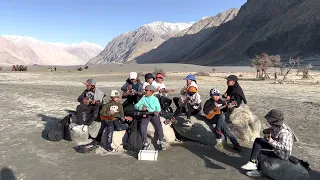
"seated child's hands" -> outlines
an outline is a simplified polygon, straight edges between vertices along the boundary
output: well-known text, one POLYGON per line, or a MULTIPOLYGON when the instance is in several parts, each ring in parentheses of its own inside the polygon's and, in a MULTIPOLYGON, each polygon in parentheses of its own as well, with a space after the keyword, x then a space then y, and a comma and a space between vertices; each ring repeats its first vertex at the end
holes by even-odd
POLYGON ((142 108, 143 111, 147 111, 147 109, 144 105, 142 108))
POLYGON ((157 116, 159 115, 159 112, 154 112, 154 115, 157 116))

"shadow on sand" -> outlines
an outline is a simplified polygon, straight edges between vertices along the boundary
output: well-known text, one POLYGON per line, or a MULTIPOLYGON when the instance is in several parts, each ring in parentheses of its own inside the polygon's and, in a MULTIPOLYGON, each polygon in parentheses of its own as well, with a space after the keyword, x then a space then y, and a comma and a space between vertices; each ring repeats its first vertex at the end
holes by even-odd
POLYGON ((49 140, 47 135, 49 131, 55 124, 61 120, 61 118, 59 118, 43 115, 45 114, 38 114, 37 116, 41 118, 41 122, 42 121, 44 122, 44 126, 45 126, 42 132, 42 136, 41 134, 42 138, 43 138, 47 140, 49 140))
POLYGON ((0 172, 0 180, 16 180, 14 173, 10 168, 6 167, 4 168, 2 168, 0 172))

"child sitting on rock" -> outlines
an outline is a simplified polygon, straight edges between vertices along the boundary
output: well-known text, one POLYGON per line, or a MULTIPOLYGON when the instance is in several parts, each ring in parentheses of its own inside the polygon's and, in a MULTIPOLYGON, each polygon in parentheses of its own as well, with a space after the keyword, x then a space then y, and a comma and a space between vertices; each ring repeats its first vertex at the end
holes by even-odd
POLYGON ((211 98, 206 101, 204 105, 203 112, 205 113, 208 120, 209 124, 215 125, 214 132, 216 134, 217 140, 217 145, 218 145, 222 144, 223 138, 222 140, 223 135, 228 138, 229 138, 233 145, 235 150, 240 152, 241 148, 238 142, 236 137, 229 127, 225 121, 225 116, 221 110, 228 107, 227 106, 226 101, 223 101, 220 97, 221 95, 219 90, 217 89, 211 89, 209 93, 211 98), (211 119, 212 113, 217 113, 212 117, 211 119))
POLYGON ((135 104, 135 108, 140 111, 144 111, 149 113, 141 119, 140 129, 142 138, 144 145, 143 149, 147 151, 150 147, 150 144, 148 143, 147 132, 148 125, 150 121, 154 127, 156 132, 158 136, 158 140, 157 143, 159 146, 161 150, 165 150, 165 144, 163 140, 164 138, 163 130, 159 115, 159 113, 161 110, 160 104, 158 98, 153 95, 154 91, 156 90, 154 86, 152 85, 147 85, 145 88, 145 96, 141 98, 137 104, 135 104))
POLYGON ((265 138, 256 138, 253 144, 250 160, 247 164, 241 166, 241 168, 248 171, 247 174, 249 176, 261 176, 260 170, 261 160, 261 155, 264 155, 268 157, 279 158, 284 160, 288 160, 291 155, 292 151, 293 143, 298 141, 298 139, 291 129, 288 125, 284 124, 284 116, 281 111, 277 109, 272 109, 265 117, 267 120, 271 127, 263 131, 265 138))
POLYGON ((111 100, 102 106, 102 108, 100 112, 100 118, 102 121, 100 130, 96 140, 101 142, 101 145, 109 152, 114 152, 114 149, 111 147, 113 135, 114 130, 120 131, 121 130, 125 130, 128 128, 128 124, 124 123, 122 123, 126 120, 133 120, 129 117, 124 117, 124 113, 122 104, 118 101, 120 101, 120 93, 116 90, 112 90, 110 96, 111 100), (101 137, 104 136, 106 137, 101 137))
POLYGON ((197 115, 201 110, 201 97, 199 93, 198 92, 197 87, 193 86, 189 86, 187 90, 186 94, 179 99, 179 104, 176 110, 172 119, 172 121, 173 121, 181 115, 181 113, 185 113, 187 117, 187 119, 183 124, 188 126, 192 126, 191 120, 191 115, 197 115))
MULTIPOLYGON (((194 75, 189 75, 185 77, 184 80, 186 80, 186 85, 182 88, 180 92, 181 96, 185 96, 185 94, 186 94, 189 87, 191 86, 196 87, 197 90, 198 88, 198 86, 194 75)), ((180 97, 175 97, 173 98, 174 104, 175 104, 177 109, 179 109, 179 105, 180 97)))
POLYGON ((149 73, 145 74, 145 82, 143 84, 143 89, 147 88, 146 87, 146 86, 151 85, 153 85, 156 89, 157 87, 157 81, 156 83, 155 78, 152 73, 149 73))
POLYGON ((167 90, 165 85, 163 81, 164 77, 161 73, 157 73, 156 76, 156 92, 154 93, 157 98, 159 99, 161 107, 164 113, 171 112, 172 114, 172 108, 170 108, 170 106, 172 102, 172 100, 166 97, 169 90, 167 90))

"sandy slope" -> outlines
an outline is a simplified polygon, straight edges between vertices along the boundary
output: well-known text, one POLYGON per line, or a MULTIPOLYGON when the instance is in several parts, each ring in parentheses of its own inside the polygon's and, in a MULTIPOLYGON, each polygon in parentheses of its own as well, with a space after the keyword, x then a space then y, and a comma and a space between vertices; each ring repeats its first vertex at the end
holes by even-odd
MULTIPOLYGON (((77 154, 72 149, 73 145, 65 142, 50 142, 43 139, 42 134, 44 130, 51 126, 53 122, 66 115, 65 109, 73 109, 77 106, 76 98, 84 89, 82 82, 90 77, 96 78, 99 86, 104 92, 109 93, 111 89, 119 89, 128 73, 116 73, 99 70, 95 73, 89 72, 62 71, 54 72, 41 72, 37 71, 24 73, 0 73, 0 88, 2 92, 0 111, 1 118, 0 129, 0 155, 1 168, 8 167, 13 170, 17 179, 60 179, 148 179, 250 179, 239 172, 239 167, 247 160, 250 150, 246 148, 244 154, 229 156, 211 147, 206 147, 195 143, 178 144, 164 152, 160 152, 159 162, 141 162, 127 155, 119 156, 102 156, 91 154, 87 155, 77 154)), ((320 74, 313 74, 315 79, 308 82, 296 80, 296 84, 274 84, 270 81, 251 81, 255 74, 249 73, 244 73, 244 79, 240 81, 252 110, 265 123, 263 117, 271 108, 279 108, 286 113, 286 121, 294 130, 299 137, 301 141, 295 145, 294 154, 301 158, 308 160, 316 171, 312 173, 312 180, 320 176, 320 155, 319 151, 320 145, 320 136, 318 132, 319 124, 320 100, 319 89, 320 85, 315 82, 320 80, 320 74)), ((207 99, 209 88, 216 87, 225 92, 226 88, 224 78, 229 73, 216 73, 209 77, 198 77, 201 93, 203 100, 207 99)), ((167 86, 178 90, 184 83, 182 78, 187 73, 171 73, 166 79, 167 86)))

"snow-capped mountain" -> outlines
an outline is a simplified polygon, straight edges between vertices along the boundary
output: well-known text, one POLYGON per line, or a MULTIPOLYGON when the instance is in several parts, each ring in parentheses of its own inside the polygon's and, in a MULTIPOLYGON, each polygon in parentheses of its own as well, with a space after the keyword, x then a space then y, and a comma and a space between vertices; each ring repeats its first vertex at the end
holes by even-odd
POLYGON ((60 42, 56 43, 44 42, 31 37, 15 35, 2 35, 0 42, 0 52, 2 52, 0 55, 0 64, 22 64, 27 65, 31 64, 48 65, 79 65, 84 64, 91 58, 95 56, 100 53, 103 48, 98 45, 92 43, 84 42, 77 44, 72 44, 68 45, 60 42))
POLYGON ((99 54, 103 49, 104 48, 96 44, 84 41, 78 44, 74 43, 73 43, 69 45, 61 42, 53 43, 52 44, 74 55, 87 62, 90 58, 91 59, 99 54))
POLYGON ((176 23, 158 22, 154 22, 149 24, 146 24, 140 27, 133 31, 127 32, 118 36, 108 43, 104 50, 97 56, 93 59, 89 60, 87 64, 97 64, 120 63, 124 63, 132 60, 136 57, 149 51, 157 47, 163 42, 171 37, 175 36, 175 34, 186 28, 189 28, 193 23, 176 23))

